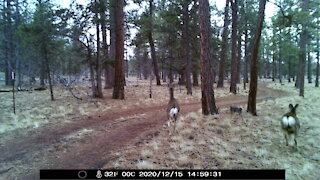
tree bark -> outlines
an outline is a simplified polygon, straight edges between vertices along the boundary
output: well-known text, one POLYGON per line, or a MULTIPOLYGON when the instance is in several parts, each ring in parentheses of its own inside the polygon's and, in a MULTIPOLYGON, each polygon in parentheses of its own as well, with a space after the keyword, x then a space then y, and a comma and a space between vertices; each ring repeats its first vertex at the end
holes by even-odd
POLYGON ((246 24, 246 29, 244 33, 245 35, 245 46, 244 44, 245 48, 245 66, 244 79, 245 83, 248 83, 249 82, 248 75, 248 67, 249 51, 248 46, 249 42, 248 37, 248 31, 247 26, 246 24))
POLYGON ((181 85, 186 85, 185 74, 185 70, 181 70, 179 73, 179 79, 178 84, 181 85))
POLYGON ((279 48, 278 63, 278 75, 279 83, 282 83, 282 71, 281 67, 282 59, 282 40, 281 33, 282 35, 282 31, 280 28, 279 44, 279 48))
POLYGON ((229 6, 230 0, 226 0, 226 4, 224 14, 224 26, 222 36, 222 40, 220 57, 219 72, 219 77, 217 85, 218 89, 219 88, 224 86, 225 68, 225 65, 227 57, 227 46, 228 42, 227 38, 228 34, 229 16, 228 10, 229 12, 229 6))
POLYGON ((231 69, 231 75, 230 92, 233 92, 231 93, 236 94, 237 92, 236 86, 237 80, 237 22, 238 14, 237 16, 238 9, 238 5, 237 0, 231 0, 232 16, 232 50, 231 54, 232 58, 231 69))
POLYGON ((300 79, 301 81, 300 74, 300 62, 298 66, 299 67, 294 68, 296 69, 295 73, 296 71, 296 77, 295 86, 298 90, 300 87, 300 79))
POLYGON ((163 77, 162 78, 163 82, 167 82, 167 70, 163 70, 163 77))
POLYGON ((40 85, 41 87, 45 87, 45 73, 46 69, 45 66, 45 62, 44 58, 41 58, 42 66, 41 64, 40 71, 40 85))
POLYGON ((45 63, 46 65, 46 69, 49 82, 49 86, 50 90, 51 99, 52 101, 56 100, 54 98, 53 89, 52 82, 51 78, 50 71, 49 59, 46 45, 43 45, 45 63))
POLYGON ((11 79, 11 72, 14 72, 14 58, 13 60, 14 54, 14 49, 15 51, 13 44, 13 26, 12 17, 13 19, 11 12, 13 11, 11 7, 11 0, 5 0, 3 3, 4 6, 3 13, 5 23, 3 27, 4 27, 4 35, 3 40, 4 38, 5 59, 5 84, 11 86, 13 85, 13 81, 11 79))
POLYGON ((96 97, 98 96, 97 93, 97 88, 95 78, 94 67, 94 63, 92 57, 92 52, 89 46, 87 48, 88 51, 87 54, 88 52, 87 56, 87 60, 89 64, 90 76, 91 85, 92 91, 92 97, 96 97))
POLYGON ((192 74, 193 78, 192 77, 193 81, 193 86, 199 86, 198 79, 198 74, 196 70, 193 70, 192 74))
MULTIPOLYGON (((102 89, 102 81, 101 77, 102 73, 102 69, 101 66, 102 66, 100 58, 100 39, 100 20, 98 16, 99 13, 97 9, 97 11, 95 16, 97 23, 96 21, 96 26, 97 44, 97 49, 96 66, 96 79, 97 93, 95 98, 103 98, 102 89)), ((97 0, 95 0, 96 5, 98 5, 97 0)))
POLYGON ((189 25, 190 17, 188 8, 190 3, 190 1, 188 0, 183 2, 183 30, 182 34, 183 38, 183 45, 182 45, 184 48, 184 59, 186 62, 185 73, 186 81, 187 95, 192 95, 192 91, 191 74, 191 65, 190 50, 189 25))
POLYGON ((149 17, 150 15, 150 21, 148 33, 148 38, 150 46, 151 52, 151 57, 152 57, 154 73, 156 77, 157 85, 160 86, 161 84, 159 72, 158 63, 156 55, 155 47, 152 32, 153 34, 153 4, 153 0, 149 0, 150 12, 149 17))
POLYGON ((240 77, 241 61, 241 34, 243 33, 239 32, 238 33, 238 42, 237 46, 238 44, 237 51, 237 64, 236 77, 236 81, 239 85, 240 81, 240 77))
POLYGON ((291 67, 292 69, 291 65, 292 67, 290 57, 288 60, 288 82, 291 83, 291 70, 292 72, 291 67))
POLYGON ((259 5, 259 12, 257 22, 256 30, 255 34, 253 48, 252 50, 251 63, 250 83, 250 87, 248 99, 247 112, 251 113, 253 115, 257 115, 256 108, 256 102, 258 79, 258 71, 257 67, 258 63, 258 56, 260 41, 261 37, 261 33, 263 26, 264 18, 264 14, 266 2, 266 0, 260 0, 259 5))
POLYGON ((110 47, 108 67, 108 73, 107 82, 108 80, 107 87, 105 88, 110 88, 114 87, 115 77, 115 66, 114 68, 115 62, 115 56, 116 42, 115 17, 116 19, 115 12, 115 6, 116 0, 110 0, 110 39, 110 47))
POLYGON ((273 52, 272 57, 272 81, 274 82, 275 81, 276 71, 275 55, 275 54, 274 50, 273 52))
MULTIPOLYGON (((172 61, 174 60, 170 59, 169 75, 169 82, 170 84, 174 82, 173 72, 172 68, 173 66, 173 62, 172 61)), ((172 49, 169 49, 169 57, 173 57, 173 54, 172 49)))
POLYGON ((105 80, 105 84, 104 89, 107 89, 112 87, 111 82, 110 72, 109 55, 107 41, 107 35, 106 18, 106 14, 105 10, 106 2, 105 0, 101 0, 100 2, 101 8, 102 9, 100 13, 101 22, 102 40, 102 49, 103 55, 102 62, 104 70, 105 80))
MULTIPOLYGON (((299 80, 299 96, 305 97, 304 96, 304 82, 305 70, 306 52, 307 36, 307 21, 303 21, 302 24, 302 31, 300 35, 300 40, 299 45, 300 49, 299 56, 299 80)), ((303 0, 302 3, 302 11, 307 12, 308 12, 309 4, 309 0, 303 0)))
POLYGON ((8 52, 5 47, 4 57, 5 59, 5 68, 4 66, 5 70, 5 85, 8 86, 10 85, 10 73, 8 59, 8 52))
MULTIPOLYGON (((320 39, 318 35, 317 40, 317 59, 316 74, 315 87, 319 87, 319 72, 320 66, 319 68, 320 50, 320 42, 319 44, 320 39)), ((319 34, 319 26, 317 30, 318 32, 319 34)), ((319 25, 319 21, 318 19, 318 23, 319 25)))
POLYGON ((124 79, 125 81, 124 72, 124 14, 123 10, 124 6, 124 1, 121 0, 117 1, 116 0, 115 15, 116 19, 115 23, 116 31, 116 43, 115 64, 115 79, 113 95, 113 99, 123 99, 125 98, 124 91, 124 79))
POLYGON ((148 57, 148 53, 146 49, 145 48, 143 55, 143 74, 144 80, 147 80, 148 77, 148 73, 149 75, 151 71, 149 71, 150 67, 149 68, 148 57))
POLYGON ((311 58, 310 53, 309 51, 307 55, 308 63, 307 69, 308 73, 307 71, 308 77, 308 83, 312 83, 312 74, 311 70, 312 72, 311 67, 311 58))
POLYGON ((240 84, 241 76, 241 70, 242 48, 242 36, 244 32, 247 27, 246 26, 246 18, 244 17, 245 15, 245 2, 241 0, 240 0, 238 5, 240 9, 238 15, 239 13, 238 23, 239 21, 238 28, 238 47, 237 54, 238 52, 237 59, 237 83, 240 84))
POLYGON ((216 107, 213 87, 212 80, 212 75, 210 63, 210 37, 211 39, 210 32, 210 19, 209 4, 208 0, 199 0, 200 30, 200 43, 201 55, 200 59, 201 61, 201 76, 202 106, 202 113, 205 115, 213 114, 217 114, 218 112, 216 107))

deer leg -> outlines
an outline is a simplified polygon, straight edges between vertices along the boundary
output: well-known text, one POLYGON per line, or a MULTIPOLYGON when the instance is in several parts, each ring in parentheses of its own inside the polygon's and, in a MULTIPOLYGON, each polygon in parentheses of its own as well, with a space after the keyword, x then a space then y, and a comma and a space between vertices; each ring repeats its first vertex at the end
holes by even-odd
POLYGON ((286 133, 284 134, 286 141, 286 146, 288 146, 288 134, 286 133))
POLYGON ((174 128, 173 132, 175 133, 175 131, 176 121, 174 121, 173 124, 174 128))
POLYGON ((297 141, 296 137, 297 139, 297 134, 295 134, 294 137, 295 145, 297 149, 297 141))

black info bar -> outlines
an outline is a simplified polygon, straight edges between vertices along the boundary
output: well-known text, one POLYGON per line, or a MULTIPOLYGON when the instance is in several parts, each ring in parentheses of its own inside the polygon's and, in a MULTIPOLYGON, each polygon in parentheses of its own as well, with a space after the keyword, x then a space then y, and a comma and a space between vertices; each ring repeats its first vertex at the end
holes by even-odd
POLYGON ((230 179, 234 180, 238 179, 242 180, 246 179, 265 180, 285 180, 285 170, 171 170, 173 169, 167 170, 164 169, 160 170, 131 170, 127 169, 116 170, 112 169, 108 170, 84 170, 59 170, 51 169, 49 170, 40 170, 40 179, 44 180, 45 179, 230 179))

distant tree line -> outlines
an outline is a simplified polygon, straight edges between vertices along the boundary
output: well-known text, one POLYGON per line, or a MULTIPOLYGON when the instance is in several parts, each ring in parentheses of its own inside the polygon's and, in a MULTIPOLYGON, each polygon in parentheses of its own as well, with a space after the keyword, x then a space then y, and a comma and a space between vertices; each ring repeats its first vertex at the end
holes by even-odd
MULTIPOLYGON (((113 99, 124 99, 125 75, 134 74, 140 79, 155 78, 157 86, 162 82, 172 82, 177 78, 179 84, 186 86, 187 94, 192 95, 192 87, 199 85, 198 79, 202 74, 202 83, 209 83, 209 87, 202 85, 202 90, 207 101, 212 101, 208 96, 213 93, 212 89, 215 82, 218 88, 225 87, 227 81, 231 92, 237 94, 241 80, 245 89, 249 83, 256 83, 254 76, 261 78, 268 78, 282 83, 285 79, 289 82, 295 81, 295 87, 299 88, 300 95, 304 97, 304 80, 306 75, 308 83, 313 83, 319 87, 319 2, 315 0, 276 0, 271 3, 277 8, 276 13, 268 23, 264 22, 265 1, 226 0, 225 8, 221 11, 217 9, 215 5, 209 6, 208 0, 174 0, 170 1, 146 0, 119 1, 115 0, 93 0, 84 6, 73 1, 68 9, 62 8, 48 0, 38 0, 34 4, 21 0, 2 0, 0 14, 0 71, 5 73, 5 85, 11 85, 10 74, 14 71, 17 75, 17 82, 20 87, 26 80, 30 85, 37 79, 41 87, 49 84, 52 100, 54 99, 53 86, 61 76, 78 79, 87 76, 91 84, 92 96, 96 98, 103 98, 102 88, 113 88, 113 99), (138 9, 123 10, 128 3, 138 5, 138 9), (133 48, 134 55, 129 58, 128 51, 129 46, 133 48), (129 39, 133 28, 136 32, 134 39, 129 39), (222 23, 212 17, 222 17, 222 23)), ((216 113, 216 110, 209 110, 210 113, 216 113)), ((215 105, 206 104, 211 108, 215 105)), ((251 93, 253 86, 249 85, 251 93)))

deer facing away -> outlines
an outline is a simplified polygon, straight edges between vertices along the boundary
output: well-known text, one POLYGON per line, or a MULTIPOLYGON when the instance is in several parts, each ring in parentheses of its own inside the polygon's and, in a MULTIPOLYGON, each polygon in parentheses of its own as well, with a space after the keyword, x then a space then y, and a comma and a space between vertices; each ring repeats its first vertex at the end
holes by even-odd
POLYGON ((297 149, 297 138, 298 132, 300 128, 300 124, 299 119, 298 119, 296 114, 296 110, 299 105, 300 104, 296 104, 294 107, 292 104, 289 104, 289 106, 290 112, 287 113, 283 115, 281 122, 281 127, 283 131, 286 140, 286 144, 288 147, 288 141, 289 139, 293 134, 294 138, 295 146, 297 149))
MULTIPOLYGON (((167 106, 167 117, 169 121, 168 122, 168 126, 170 129, 171 124, 173 124, 173 131, 175 131, 175 128, 176 122, 178 118, 180 110, 180 107, 178 102, 177 99, 174 98, 174 89, 173 84, 169 84, 170 99, 167 106)), ((169 135, 171 135, 171 131, 169 130, 169 135)))

